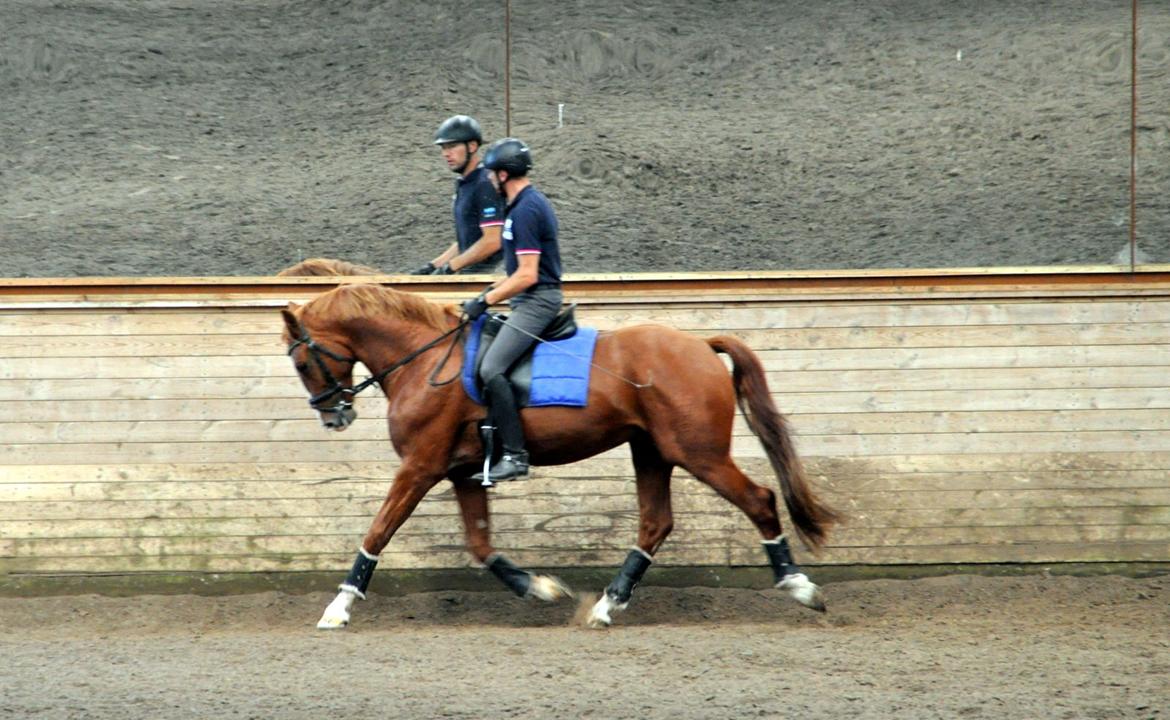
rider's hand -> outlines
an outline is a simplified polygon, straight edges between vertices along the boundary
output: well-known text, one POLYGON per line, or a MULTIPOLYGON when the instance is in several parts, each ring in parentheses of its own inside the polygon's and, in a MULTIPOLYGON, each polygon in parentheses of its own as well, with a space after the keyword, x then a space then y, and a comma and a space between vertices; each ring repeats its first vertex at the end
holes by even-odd
POLYGON ((462 307, 464 312, 470 321, 474 321, 486 312, 490 306, 486 299, 486 292, 473 299, 464 302, 462 307))
POLYGON ((410 272, 411 275, 430 275, 435 273, 436 269, 433 263, 429 262, 426 265, 416 270, 410 272))
POLYGON ((456 272, 451 266, 449 262, 435 268, 431 274, 436 275, 452 275, 456 273, 456 272))

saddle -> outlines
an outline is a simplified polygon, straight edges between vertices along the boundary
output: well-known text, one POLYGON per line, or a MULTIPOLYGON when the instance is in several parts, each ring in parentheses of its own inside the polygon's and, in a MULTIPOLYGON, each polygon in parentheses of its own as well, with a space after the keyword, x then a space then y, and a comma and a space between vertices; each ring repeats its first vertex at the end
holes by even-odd
MULTIPOLYGON (((540 349, 550 343, 568 342, 561 346, 574 345, 560 353, 556 360, 566 362, 580 354, 586 355, 584 359, 577 357, 576 365, 585 365, 585 381, 587 389, 588 365, 596 338, 596 330, 589 328, 579 330, 575 318, 576 303, 563 309, 538 336, 545 343, 535 343, 513 366, 507 373, 519 407, 543 405, 584 405, 584 399, 575 388, 570 397, 561 393, 541 393, 540 397, 533 398, 534 367, 542 384, 562 378, 577 379, 581 372, 562 367, 541 371, 534 359, 540 349)), ((485 353, 494 341, 507 318, 504 314, 493 314, 476 321, 466 345, 463 377, 465 388, 474 401, 482 403, 482 383, 479 372, 485 353)))

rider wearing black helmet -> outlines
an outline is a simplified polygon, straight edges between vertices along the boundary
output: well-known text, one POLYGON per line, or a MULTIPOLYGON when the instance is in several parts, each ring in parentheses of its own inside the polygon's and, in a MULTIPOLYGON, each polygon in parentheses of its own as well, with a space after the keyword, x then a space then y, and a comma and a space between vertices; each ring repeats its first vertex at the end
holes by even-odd
MULTIPOLYGON (((563 302, 557 218, 549 201, 529 180, 528 173, 533 164, 529 147, 516 138, 506 138, 489 145, 483 163, 496 187, 508 198, 502 235, 506 276, 478 297, 464 303, 464 311, 473 320, 483 314, 491 304, 510 300, 511 314, 482 360, 480 371, 490 422, 498 431, 504 449, 501 459, 489 468, 489 479, 494 482, 522 478, 528 475, 529 464, 519 413, 506 373, 556 316, 563 302)), ((473 478, 482 480, 482 473, 473 478)))
POLYGON ((444 121, 434 133, 434 144, 440 146, 442 155, 449 169, 458 175, 453 198, 453 212, 457 240, 441 254, 412 274, 493 273, 501 258, 500 245, 500 231, 503 221, 503 201, 488 178, 486 170, 476 162, 476 155, 482 142, 482 131, 476 119, 466 115, 455 115, 444 121))

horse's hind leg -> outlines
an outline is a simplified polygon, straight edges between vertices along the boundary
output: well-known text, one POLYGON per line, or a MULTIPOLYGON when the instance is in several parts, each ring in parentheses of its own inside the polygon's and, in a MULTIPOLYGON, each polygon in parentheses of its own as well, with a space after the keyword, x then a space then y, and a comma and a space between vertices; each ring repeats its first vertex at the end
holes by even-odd
POLYGON ((637 546, 632 548, 618 574, 592 608, 586 621, 590 627, 605 627, 612 623, 611 613, 627 607, 635 587, 651 564, 652 558, 673 528, 673 518, 670 493, 670 483, 673 466, 662 458, 657 449, 647 437, 631 442, 635 468, 640 520, 637 546))
POLYGON ((490 540, 490 526, 487 491, 480 482, 466 481, 454 481, 454 488, 464 526, 466 544, 471 555, 514 593, 521 597, 534 597, 546 601, 552 601, 572 596, 571 588, 554 576, 537 575, 518 567, 492 547, 490 540))
POLYGON ((775 587, 784 591, 803 605, 815 610, 825 612, 825 604, 819 587, 810 580, 793 561, 787 540, 783 535, 774 492, 750 480, 738 467, 729 456, 720 461, 688 468, 699 480, 709 485, 723 497, 742 510, 753 521, 763 538, 763 545, 775 578, 775 587))

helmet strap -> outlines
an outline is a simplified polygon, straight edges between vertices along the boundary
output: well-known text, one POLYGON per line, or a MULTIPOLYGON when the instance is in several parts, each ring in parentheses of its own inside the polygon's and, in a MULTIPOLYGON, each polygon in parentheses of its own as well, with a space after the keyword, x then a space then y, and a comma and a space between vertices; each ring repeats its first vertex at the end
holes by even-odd
POLYGON ((465 150, 465 160, 463 164, 461 164, 455 172, 461 176, 465 175, 467 168, 472 162, 474 154, 470 149, 470 141, 466 141, 463 143, 465 150))

